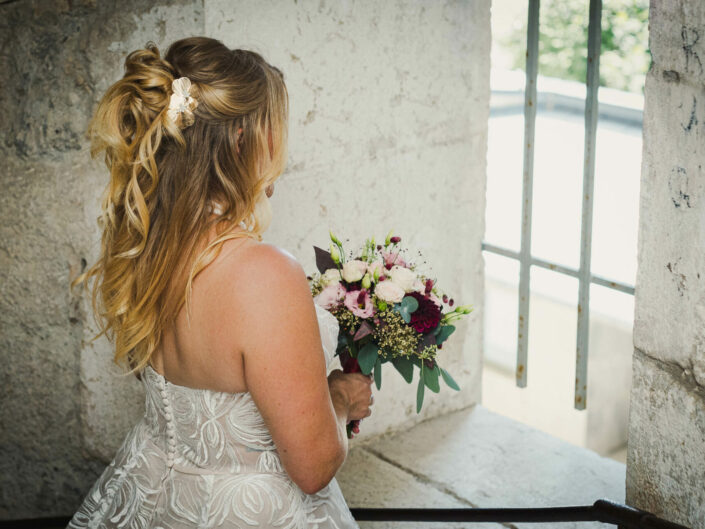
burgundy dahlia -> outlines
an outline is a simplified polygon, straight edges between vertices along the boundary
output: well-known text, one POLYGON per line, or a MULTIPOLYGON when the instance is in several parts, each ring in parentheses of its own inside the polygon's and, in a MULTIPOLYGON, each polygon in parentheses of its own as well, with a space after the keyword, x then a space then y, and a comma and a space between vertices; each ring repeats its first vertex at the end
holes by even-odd
POLYGON ((418 302, 418 307, 411 315, 410 325, 418 332, 422 334, 438 326, 441 318, 441 310, 439 306, 430 299, 426 297, 422 294, 417 292, 411 292, 406 294, 415 298, 418 302))

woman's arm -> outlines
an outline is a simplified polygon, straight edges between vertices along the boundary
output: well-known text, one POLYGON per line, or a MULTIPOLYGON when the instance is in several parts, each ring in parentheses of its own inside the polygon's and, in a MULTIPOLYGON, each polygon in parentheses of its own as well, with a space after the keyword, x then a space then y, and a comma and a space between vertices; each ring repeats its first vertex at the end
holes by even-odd
POLYGON ((354 376, 337 373, 327 377, 317 317, 305 273, 296 259, 275 247, 267 244, 256 244, 243 249, 233 270, 240 279, 228 283, 235 291, 224 297, 238 304, 230 308, 237 316, 238 340, 244 365, 244 376, 248 390, 264 419, 278 449, 282 464, 291 478, 305 493, 314 493, 328 484, 344 461, 347 453, 346 423, 359 415, 368 416, 371 378, 358 373, 354 376))

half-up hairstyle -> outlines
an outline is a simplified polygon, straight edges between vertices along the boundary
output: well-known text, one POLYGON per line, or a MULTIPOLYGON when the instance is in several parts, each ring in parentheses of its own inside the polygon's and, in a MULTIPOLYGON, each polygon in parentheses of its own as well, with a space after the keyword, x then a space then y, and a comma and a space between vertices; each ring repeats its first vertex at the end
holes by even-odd
POLYGON ((154 43, 127 55, 124 76, 107 90, 96 110, 87 132, 93 158, 103 153, 111 177, 103 197, 99 225, 102 229, 101 252, 97 262, 73 282, 74 286, 93 277, 92 299, 94 312, 101 330, 115 345, 114 361, 134 374, 142 371, 159 345, 164 331, 173 323, 184 302, 188 312, 192 279, 217 257, 225 240, 247 236, 259 240, 271 221, 271 212, 265 190, 284 170, 287 154, 288 96, 282 73, 253 51, 228 48, 217 39, 194 37, 173 42, 163 59, 154 43), (182 129, 167 114, 174 79, 187 76, 191 83, 190 95, 197 101, 193 124, 182 129), (207 245, 202 241, 214 224, 217 237, 207 245), (219 204, 223 215, 213 217, 211 205, 219 204))

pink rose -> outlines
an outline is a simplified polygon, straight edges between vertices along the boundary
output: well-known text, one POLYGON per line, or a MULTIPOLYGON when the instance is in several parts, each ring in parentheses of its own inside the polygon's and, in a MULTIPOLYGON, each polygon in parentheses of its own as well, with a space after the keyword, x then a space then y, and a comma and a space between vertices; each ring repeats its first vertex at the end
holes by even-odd
POLYGON ((318 295, 314 297, 314 302, 325 309, 330 309, 339 304, 339 302, 346 296, 346 290, 338 281, 325 287, 318 295))
POLYGON ((370 318, 373 314, 373 306, 371 302, 371 298, 368 290, 364 289, 362 290, 358 290, 347 292, 345 295, 344 305, 355 315, 362 318, 370 318))

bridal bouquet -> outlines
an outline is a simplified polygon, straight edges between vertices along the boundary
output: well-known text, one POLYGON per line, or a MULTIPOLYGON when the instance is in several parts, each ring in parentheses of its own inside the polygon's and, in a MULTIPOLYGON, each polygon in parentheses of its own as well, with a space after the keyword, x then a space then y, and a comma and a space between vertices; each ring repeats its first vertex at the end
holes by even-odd
MULTIPOLYGON (((422 408, 425 386, 437 394, 440 390, 440 378, 455 391, 460 389, 449 373, 437 364, 438 351, 455 329, 452 322, 473 311, 469 306, 454 306, 454 300, 439 290, 434 280, 418 272, 415 265, 404 259, 399 244, 402 239, 389 233, 383 244, 375 244, 374 238, 368 239, 358 253, 346 256, 341 242, 332 232, 329 252, 314 246, 318 272, 308 278, 315 302, 331 312, 339 322, 340 329, 337 352, 344 372, 374 373, 376 387, 381 389, 382 365, 390 362, 408 383, 413 383, 415 365, 420 369, 417 391, 417 414, 422 408)), ((359 431, 359 420, 348 424, 348 438, 359 431)))

